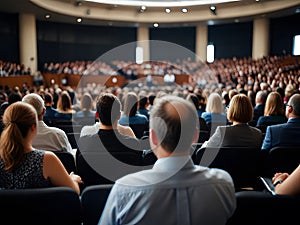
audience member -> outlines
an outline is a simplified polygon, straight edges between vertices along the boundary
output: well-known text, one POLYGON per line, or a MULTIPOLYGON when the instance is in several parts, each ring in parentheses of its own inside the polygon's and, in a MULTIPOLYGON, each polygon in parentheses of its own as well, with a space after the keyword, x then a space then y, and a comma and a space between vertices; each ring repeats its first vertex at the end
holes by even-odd
POLYGON ((138 113, 142 115, 145 115, 149 121, 149 110, 147 109, 148 105, 148 97, 146 95, 140 94, 138 96, 138 113))
POLYGON ((197 114, 193 105, 187 101, 181 98, 173 96, 166 96, 158 100, 151 112, 150 117, 150 134, 151 146, 158 159, 152 169, 142 171, 128 175, 116 181, 110 193, 99 223, 107 225, 112 224, 206 224, 214 225, 215 224, 225 224, 228 218, 230 218, 234 211, 236 206, 233 181, 229 174, 223 170, 204 167, 194 165, 189 155, 192 142, 197 141, 198 135, 197 126, 197 114))
POLYGON ((32 142, 32 146, 37 149, 56 151, 66 151, 72 153, 75 157, 75 153, 70 144, 66 135, 64 131, 56 127, 51 127, 47 126, 43 120, 43 119, 45 112, 44 99, 43 101, 42 97, 37 94, 33 93, 29 94, 28 94, 23 97, 22 101, 27 103, 33 106, 35 109, 37 113, 38 117, 38 131, 36 136, 33 140, 32 142))
POLYGON ((232 122, 232 125, 222 126, 218 126, 214 134, 209 139, 209 140, 202 145, 201 148, 206 147, 255 147, 260 148, 262 143, 262 132, 258 129, 254 127, 249 126, 248 123, 252 119, 253 115, 253 107, 249 99, 246 95, 242 94, 237 94, 231 99, 227 114, 228 120, 232 122))
POLYGON ((59 96, 57 106, 57 113, 55 113, 55 118, 59 119, 68 120, 72 120, 74 113, 75 115, 75 110, 72 109, 72 103, 71 98, 68 92, 63 90, 59 96))
POLYGON ((264 112, 265 104, 267 96, 267 92, 261 90, 256 93, 255 102, 254 112, 253 119, 250 124, 253 126, 256 126, 258 121, 259 117, 264 115, 264 112))
POLYGON ((43 119, 45 123, 49 125, 54 118, 56 113, 57 113, 57 110, 53 107, 54 103, 52 94, 49 92, 44 94, 44 102, 46 109, 43 119))
POLYGON ((218 126, 222 125, 226 125, 228 122, 226 116, 225 112, 224 114, 224 109, 221 96, 217 93, 214 92, 210 94, 207 100, 206 108, 206 112, 203 112, 201 116, 201 117, 205 119, 206 123, 208 126, 210 130, 210 134, 213 134, 218 126))
POLYGON ((264 116, 260 116, 257 122, 257 126, 260 126, 265 125, 265 126, 284 123, 288 120, 286 119, 284 110, 285 110, 282 98, 278 92, 272 92, 268 94, 265 106, 264 112, 264 116))
POLYGON ((136 137, 140 138, 142 137, 144 132, 149 130, 149 122, 148 118, 144 115, 137 113, 138 107, 138 99, 137 95, 133 92, 128 92, 124 97, 124 102, 123 113, 119 121, 119 124, 131 127, 135 133, 136 137))
POLYGON ((285 110, 285 114, 288 120, 286 123, 268 126, 266 132, 262 147, 262 150, 269 150, 277 146, 300 146, 300 137, 299 139, 300 131, 300 94, 295 94, 290 97, 285 110))
POLYGON ((274 188, 276 194, 285 195, 299 195, 300 193, 300 187, 299 183, 300 175, 300 164, 291 174, 278 172, 279 173, 275 173, 272 179, 272 182, 275 187, 274 188))
POLYGON ((96 119, 95 114, 96 113, 93 109, 93 101, 92 97, 89 93, 85 93, 82 97, 80 103, 80 110, 77 112, 75 114, 73 118, 74 121, 80 124, 85 125, 92 125, 94 124, 96 119))
MULTIPOLYGON (((112 153, 117 152, 129 152, 135 154, 137 159, 140 159, 142 153, 139 140, 130 136, 121 134, 117 129, 118 123, 121 113, 121 104, 119 100, 115 95, 108 93, 103 93, 98 97, 96 105, 97 110, 96 115, 99 118, 100 122, 98 129, 98 133, 90 135, 85 135, 80 137, 78 144, 78 148, 76 154, 77 159, 85 153, 90 152, 96 152, 103 153, 108 152, 112 153)), ((99 184, 99 183, 92 183, 97 181, 99 182, 99 178, 92 181, 85 179, 90 174, 81 174, 82 171, 78 171, 86 185, 99 184)), ((107 180, 103 182, 111 183, 112 182, 107 180)))
POLYGON ((3 117, 3 121, 5 125, 5 129, 1 135, 0 142, 0 189, 15 189, 38 188, 56 186, 63 186, 72 188, 79 194, 80 192, 79 185, 82 181, 80 176, 76 175, 72 172, 69 175, 63 165, 58 158, 53 152, 34 149, 32 146, 32 142, 37 133, 37 114, 35 109, 30 105, 24 102, 17 102, 10 105, 6 110, 3 117))

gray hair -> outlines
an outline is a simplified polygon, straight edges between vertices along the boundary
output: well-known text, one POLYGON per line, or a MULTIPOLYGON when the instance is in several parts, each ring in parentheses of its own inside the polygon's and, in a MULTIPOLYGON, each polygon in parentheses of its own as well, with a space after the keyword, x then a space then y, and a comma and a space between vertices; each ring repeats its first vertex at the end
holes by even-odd
POLYGON ((36 111, 38 116, 40 116, 42 114, 44 107, 45 109, 44 102, 44 101, 40 95, 33 93, 32 93, 25 95, 22 99, 22 101, 27 103, 31 105, 35 108, 36 111))
POLYGON ((293 94, 290 98, 288 104, 288 105, 292 106, 293 110, 293 112, 296 116, 300 117, 300 94, 293 94))

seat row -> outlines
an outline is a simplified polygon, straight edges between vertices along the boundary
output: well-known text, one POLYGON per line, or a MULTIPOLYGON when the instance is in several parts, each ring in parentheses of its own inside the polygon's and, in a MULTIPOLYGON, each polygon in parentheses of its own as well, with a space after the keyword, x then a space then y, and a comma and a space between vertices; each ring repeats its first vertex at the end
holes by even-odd
MULTIPOLYGON (((75 191, 70 188, 60 187, 56 187, 36 189, 0 190, 0 203, 1 219, 4 223, 13 225, 17 224, 46 225, 97 225, 106 203, 107 198, 113 185, 93 185, 85 189, 79 197, 75 191)), ((227 221, 226 225, 268 225, 266 224, 279 225, 285 224, 294 225, 299 224, 298 210, 300 206, 300 196, 271 195, 270 193, 259 191, 241 191, 235 193, 237 201, 237 206, 235 211, 231 218, 227 221)))

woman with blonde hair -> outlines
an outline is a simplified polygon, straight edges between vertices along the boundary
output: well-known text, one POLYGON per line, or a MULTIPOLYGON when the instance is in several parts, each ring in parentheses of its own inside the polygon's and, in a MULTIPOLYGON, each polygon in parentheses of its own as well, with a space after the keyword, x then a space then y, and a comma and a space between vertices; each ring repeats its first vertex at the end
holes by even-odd
POLYGON ((270 125, 279 124, 287 122, 287 118, 285 116, 285 111, 283 101, 281 95, 277 92, 271 92, 267 97, 266 103, 264 111, 264 116, 259 117, 259 119, 257 123, 257 126, 266 126, 270 125))
POLYGON ((64 166, 55 154, 51 151, 37 150, 32 147, 32 142, 37 134, 37 114, 35 109, 30 104, 23 102, 16 102, 9 106, 6 110, 3 116, 3 122, 5 126, 0 138, 0 189, 20 189, 39 188, 55 186, 70 187, 80 194, 79 182, 80 184, 82 182, 80 176, 76 175, 72 171, 69 175, 64 166))
POLYGON ((211 134, 213 134, 218 126, 228 124, 227 117, 226 119, 226 115, 224 112, 224 108, 222 100, 222 98, 218 93, 214 92, 208 96, 206 107, 206 111, 201 114, 201 117, 204 118, 205 121, 209 129, 211 134))
POLYGON ((263 138, 262 133, 259 129, 249 126, 248 122, 252 120, 253 116, 253 107, 248 97, 244 94, 237 94, 231 99, 229 107, 227 113, 227 118, 233 125, 221 126, 217 127, 215 132, 208 141, 204 143, 201 147, 256 147, 261 148, 263 138))

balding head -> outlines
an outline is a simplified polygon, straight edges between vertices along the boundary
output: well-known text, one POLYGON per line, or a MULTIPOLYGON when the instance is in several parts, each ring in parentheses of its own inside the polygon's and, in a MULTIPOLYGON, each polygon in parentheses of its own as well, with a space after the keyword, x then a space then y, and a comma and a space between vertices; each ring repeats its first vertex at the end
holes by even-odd
POLYGON ((288 105, 292 107, 292 111, 293 113, 296 117, 300 117, 300 94, 295 94, 291 96, 288 102, 288 105))
POLYGON ((171 96, 164 96, 157 101, 151 111, 150 118, 150 127, 155 133, 159 143, 164 150, 170 153, 177 151, 187 151, 189 150, 195 136, 196 130, 199 127, 198 124, 199 123, 197 113, 195 107, 188 101, 179 97, 171 96))
POLYGON ((25 95, 22 99, 22 101, 28 103, 34 107, 37 113, 39 119, 40 121, 40 118, 43 114, 45 106, 44 105, 44 101, 40 95, 33 93, 32 93, 25 95))

